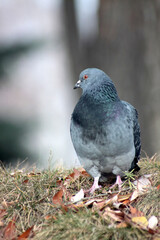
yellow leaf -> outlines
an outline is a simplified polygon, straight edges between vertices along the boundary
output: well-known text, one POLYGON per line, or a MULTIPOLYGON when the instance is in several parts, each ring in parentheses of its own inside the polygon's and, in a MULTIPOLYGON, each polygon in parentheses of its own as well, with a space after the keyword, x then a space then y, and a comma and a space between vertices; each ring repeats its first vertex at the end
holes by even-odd
POLYGON ((118 198, 118 202, 122 202, 129 199, 131 197, 131 193, 129 194, 123 195, 119 195, 118 198))
POLYGON ((147 227, 148 225, 148 223, 147 219, 143 216, 139 217, 134 217, 133 216, 132 221, 142 226, 147 227))

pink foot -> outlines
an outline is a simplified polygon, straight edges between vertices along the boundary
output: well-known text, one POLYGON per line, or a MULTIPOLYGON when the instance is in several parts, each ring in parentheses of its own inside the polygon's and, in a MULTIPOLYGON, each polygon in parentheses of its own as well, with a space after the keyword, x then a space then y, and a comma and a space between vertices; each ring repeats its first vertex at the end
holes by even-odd
POLYGON ((93 194, 95 190, 101 188, 101 187, 102 186, 98 185, 99 177, 95 177, 94 180, 94 182, 91 188, 90 189, 85 191, 86 192, 88 192, 92 194, 92 192, 93 194))
POLYGON ((121 191, 122 183, 123 183, 120 176, 118 175, 116 179, 115 185, 114 183, 110 188, 111 189, 117 185, 118 185, 119 191, 121 191))

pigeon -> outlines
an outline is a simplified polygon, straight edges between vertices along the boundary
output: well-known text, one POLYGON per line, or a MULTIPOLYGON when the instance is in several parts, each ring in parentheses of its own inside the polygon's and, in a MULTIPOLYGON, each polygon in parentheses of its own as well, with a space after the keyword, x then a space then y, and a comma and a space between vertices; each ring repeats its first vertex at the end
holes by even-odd
POLYGON ((82 88, 82 94, 78 102, 75 107, 71 117, 70 132, 73 145, 79 160, 84 169, 94 178, 94 183, 88 192, 93 193, 96 189, 100 188, 99 181, 104 182, 112 176, 117 178, 116 183, 113 185, 118 184, 120 190, 122 183, 121 177, 123 177, 125 171, 137 171, 140 169, 137 164, 140 157, 141 146, 140 133, 140 126, 138 120, 138 114, 136 109, 129 103, 120 99, 117 93, 117 91, 110 77, 103 71, 97 68, 87 68, 80 73, 79 79, 73 89, 82 88))

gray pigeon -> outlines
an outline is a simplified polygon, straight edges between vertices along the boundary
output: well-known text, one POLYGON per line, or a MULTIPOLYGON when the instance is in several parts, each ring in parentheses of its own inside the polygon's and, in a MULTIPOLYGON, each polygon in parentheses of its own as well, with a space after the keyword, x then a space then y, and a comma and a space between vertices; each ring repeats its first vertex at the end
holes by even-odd
POLYGON ((71 119, 70 131, 72 142, 80 162, 86 171, 94 178, 94 182, 89 192, 92 193, 101 186, 98 185, 99 180, 104 181, 112 175, 118 176, 115 184, 118 184, 120 189, 122 183, 121 178, 124 174, 124 171, 138 170, 140 169, 137 163, 140 157, 141 144, 140 139, 140 127, 138 121, 138 115, 136 109, 130 104, 119 99, 116 89, 111 79, 103 71, 96 68, 88 68, 81 72, 78 82, 75 85, 74 89, 78 88, 82 88, 82 94, 73 112, 71 119))

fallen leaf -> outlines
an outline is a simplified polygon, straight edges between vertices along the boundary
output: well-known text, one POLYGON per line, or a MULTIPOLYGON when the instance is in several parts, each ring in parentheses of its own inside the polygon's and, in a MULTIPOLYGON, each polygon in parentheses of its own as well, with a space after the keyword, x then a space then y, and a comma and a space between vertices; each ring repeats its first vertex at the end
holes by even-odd
POLYGON ((52 219, 56 220, 57 219, 56 216, 52 215, 48 215, 43 218, 46 220, 52 219))
POLYGON ((146 175, 147 177, 145 177, 145 176, 140 177, 138 180, 134 181, 134 185, 137 186, 137 187, 132 194, 131 199, 130 197, 130 201, 134 201, 135 199, 141 195, 142 195, 148 191, 151 187, 151 183, 149 179, 147 178, 149 176, 148 174, 148 176, 146 175))
POLYGON ((133 222, 139 225, 143 228, 145 227, 146 229, 148 225, 148 222, 146 218, 147 217, 142 216, 140 217, 132 217, 131 221, 132 219, 132 223, 133 222))
POLYGON ((4 198, 3 201, 2 200, 1 205, 7 208, 8 208, 8 204, 4 198))
POLYGON ((6 209, 0 209, 0 219, 4 219, 3 218, 7 213, 6 209))
POLYGON ((53 216, 50 215, 48 215, 43 218, 46 220, 52 219, 50 218, 53 216))
POLYGON ((74 203, 80 201, 83 197, 84 199, 84 192, 82 188, 75 196, 71 197, 71 201, 74 203))
POLYGON ((52 200, 53 204, 57 205, 61 205, 62 204, 63 190, 62 189, 60 190, 53 196, 52 200))
POLYGON ((23 184, 25 184, 29 182, 29 179, 25 179, 22 183, 23 184))
POLYGON ((157 187, 157 190, 160 190, 160 183, 157 187))
POLYGON ((125 228, 129 225, 127 223, 123 221, 124 222, 119 222, 121 223, 117 224, 116 228, 125 228))
POLYGON ((123 201, 123 203, 124 205, 128 205, 131 201, 130 200, 127 200, 123 201))
POLYGON ((6 240, 10 240, 16 237, 16 224, 15 226, 16 217, 13 217, 13 218, 8 224, 5 229, 4 234, 4 239, 6 240))
POLYGON ((4 226, 4 222, 0 220, 0 227, 3 227, 4 226))
POLYGON ((28 239, 28 237, 32 237, 29 235, 33 234, 32 229, 33 231, 33 226, 29 228, 18 237, 17 240, 24 239, 28 239))
POLYGON ((160 237, 158 236, 154 236, 152 240, 160 240, 160 237))
POLYGON ((9 174, 13 177, 18 174, 23 173, 23 170, 18 170, 13 172, 12 172, 9 174))
POLYGON ((72 210, 78 211, 79 209, 80 208, 84 208, 84 203, 82 202, 80 202, 76 203, 74 205, 74 203, 66 206, 70 209, 74 209, 72 210))
POLYGON ((34 177, 38 175, 41 175, 41 172, 36 172, 38 173, 32 172, 31 172, 26 175, 29 177, 34 177))
POLYGON ((55 182, 59 185, 62 185, 63 181, 62 180, 58 180, 55 182))
POLYGON ((150 189, 151 185, 151 183, 149 179, 143 176, 142 176, 137 180, 132 183, 137 187, 137 189, 138 191, 143 193, 144 192, 145 192, 150 189))
POLYGON ((31 177, 37 175, 33 172, 31 172, 26 175, 29 177, 31 177))
POLYGON ((111 208, 110 207, 106 207, 104 213, 101 215, 104 217, 108 216, 114 220, 115 221, 122 222, 124 214, 120 211, 118 210, 111 210, 111 208))
POLYGON ((130 194, 122 195, 118 195, 118 202, 122 202, 129 199, 131 196, 131 192, 130 194))
POLYGON ((84 172, 81 172, 81 175, 85 177, 90 177, 90 176, 86 171, 82 171, 84 172))
POLYGON ((97 209, 102 210, 106 205, 105 200, 101 200, 100 202, 96 202, 96 200, 93 204, 93 207, 97 209))
POLYGON ((154 230, 155 230, 158 224, 158 220, 157 217, 153 216, 151 216, 148 221, 148 228, 154 230))
POLYGON ((95 199, 97 198, 89 200, 85 203, 85 206, 88 206, 95 202, 101 202, 103 200, 101 199, 97 199, 99 198, 95 199))
POLYGON ((68 207, 66 205, 62 204, 61 205, 62 209, 66 212, 68 212, 68 207))
MULTIPOLYGON (((122 210, 122 209, 126 208, 125 204, 120 202, 116 202, 112 204, 114 205, 113 206, 114 208, 122 210)), ((128 201, 127 199, 126 201, 128 201)))
POLYGON ((18 202, 18 200, 13 201, 9 202, 5 202, 7 201, 4 199, 1 204, 3 206, 7 208, 10 206, 11 206, 18 202))
POLYGON ((138 196, 142 195, 142 193, 136 189, 135 189, 131 196, 130 200, 131 202, 135 200, 138 196))
POLYGON ((105 202, 106 205, 112 204, 118 201, 118 194, 115 195, 109 199, 108 198, 105 202))
POLYGON ((130 209, 131 215, 132 217, 136 216, 134 217, 139 217, 144 215, 143 212, 140 211, 130 205, 130 209))
POLYGON ((79 179, 80 173, 77 169, 73 169, 73 173, 72 173, 66 177, 66 181, 68 179, 72 180, 76 180, 78 177, 79 179))
POLYGON ((86 172, 86 171, 83 167, 79 167, 78 170, 78 171, 82 173, 82 172, 86 172))

